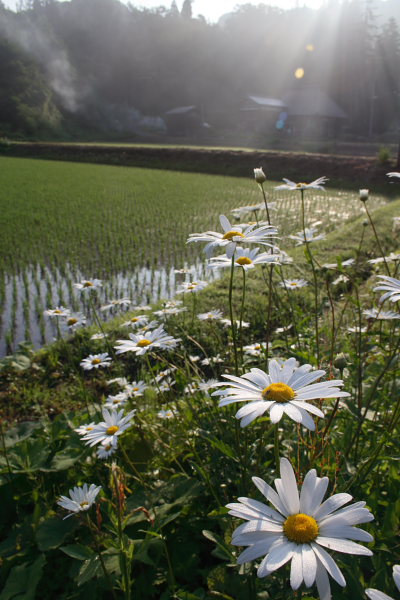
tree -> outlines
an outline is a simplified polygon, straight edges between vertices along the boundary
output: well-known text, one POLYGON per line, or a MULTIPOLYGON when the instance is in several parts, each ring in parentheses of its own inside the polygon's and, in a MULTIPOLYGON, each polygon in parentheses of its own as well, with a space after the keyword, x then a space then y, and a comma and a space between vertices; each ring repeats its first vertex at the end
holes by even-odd
POLYGON ((181 16, 186 19, 190 20, 192 17, 192 0, 184 0, 181 11, 181 16))

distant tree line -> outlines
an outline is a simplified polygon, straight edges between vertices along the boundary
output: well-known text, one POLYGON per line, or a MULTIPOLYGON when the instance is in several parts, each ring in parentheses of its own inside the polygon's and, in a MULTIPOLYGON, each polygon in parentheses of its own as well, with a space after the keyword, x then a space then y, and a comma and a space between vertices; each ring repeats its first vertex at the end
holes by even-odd
POLYGON ((199 106, 205 119, 221 130, 236 127, 239 108, 248 94, 277 98, 297 86, 317 86, 339 104, 349 117, 346 128, 352 136, 367 137, 397 130, 400 110, 400 35, 398 22, 394 17, 382 20, 376 0, 330 0, 318 11, 302 8, 285 11, 262 4, 255 6, 248 4, 223 17, 218 24, 209 24, 202 16, 194 16, 194 1, 185 0, 179 9, 175 0, 170 6, 150 10, 136 8, 133 3, 125 5, 118 0, 72 0, 68 2, 53 0, 21 0, 17 12, 10 11, 0 2, 0 135, 20 134, 27 135, 88 131, 131 132, 140 116, 160 116, 173 107, 193 105, 199 106), (297 80, 293 73, 301 67, 305 75, 297 80))

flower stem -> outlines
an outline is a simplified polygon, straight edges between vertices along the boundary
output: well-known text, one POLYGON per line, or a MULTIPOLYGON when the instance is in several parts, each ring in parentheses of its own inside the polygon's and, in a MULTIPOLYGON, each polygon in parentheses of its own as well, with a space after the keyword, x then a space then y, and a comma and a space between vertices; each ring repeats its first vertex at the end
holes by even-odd
POLYGON ((229 290, 229 305, 231 325, 232 336, 234 353, 235 371, 235 375, 238 376, 239 372, 238 371, 238 362, 236 332, 236 326, 234 322, 233 307, 232 299, 233 287, 234 265, 234 255, 233 253, 231 261, 230 283, 229 290))

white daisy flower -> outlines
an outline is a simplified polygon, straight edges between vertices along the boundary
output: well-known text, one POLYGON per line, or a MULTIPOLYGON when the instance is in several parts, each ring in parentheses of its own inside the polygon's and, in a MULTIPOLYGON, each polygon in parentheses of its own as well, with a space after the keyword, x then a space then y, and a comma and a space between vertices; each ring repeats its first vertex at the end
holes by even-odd
POLYGON ((204 366, 208 366, 216 364, 222 363, 225 361, 224 360, 219 354, 215 355, 215 356, 201 360, 200 364, 204 366))
POLYGON ((67 316, 66 323, 67 327, 72 331, 86 324, 86 317, 82 314, 71 314, 67 316))
POLYGON ((235 251, 238 243, 256 243, 271 246, 271 237, 277 235, 277 230, 273 227, 266 225, 259 227, 255 225, 248 226, 242 231, 241 227, 232 225, 225 215, 220 215, 220 223, 224 233, 209 231, 202 233, 198 233, 190 234, 187 243, 194 242, 207 242, 204 251, 209 259, 215 247, 225 247, 226 254, 230 259, 235 251))
POLYGON ((379 264, 386 262, 390 262, 394 261, 395 262, 400 260, 400 254, 397 254, 393 252, 391 252, 388 256, 384 257, 380 257, 373 259, 369 259, 367 262, 372 265, 379 264))
POLYGON ((117 340, 116 343, 120 345, 114 346, 118 354, 132 351, 139 356, 155 349, 161 349, 172 348, 176 346, 178 340, 167 334, 164 330, 162 326, 161 326, 156 329, 143 334, 139 334, 131 333, 128 340, 117 340))
POLYGON ((171 391, 172 386, 176 383, 173 379, 168 377, 158 384, 157 389, 157 391, 162 392, 167 392, 171 391))
POLYGON ((43 312, 44 315, 52 317, 58 317, 56 318, 63 317, 61 318, 69 317, 70 313, 70 310, 62 306, 60 306, 53 309, 48 309, 43 312))
MULTIPOLYGON (((394 600, 393 598, 373 588, 369 588, 364 591, 370 600, 394 600)), ((396 587, 400 592, 400 565, 393 565, 393 576, 396 587)))
POLYGON ((170 409, 164 410, 166 409, 161 409, 157 414, 158 417, 164 419, 169 419, 174 417, 175 416, 172 410, 170 409))
POLYGON ((147 315, 135 315, 121 325, 121 327, 125 327, 130 326, 133 328, 135 328, 148 322, 149 318, 147 315))
MULTIPOLYGON (((239 219, 243 217, 248 214, 255 213, 259 211, 265 210, 265 203, 261 202, 256 204, 239 207, 232 210, 231 209, 231 213, 235 218, 239 219)), ((268 210, 276 210, 277 207, 276 202, 268 202, 268 210)))
POLYGON ((308 364, 297 367, 295 358, 289 358, 281 365, 274 359, 269 362, 269 372, 267 373, 257 368, 252 369, 241 377, 230 375, 222 375, 232 383, 220 382, 218 386, 231 386, 215 392, 211 396, 224 396, 219 402, 220 407, 239 402, 249 402, 236 413, 236 418, 241 420, 241 427, 247 426, 258 417, 268 411, 272 423, 278 423, 285 414, 296 422, 301 424, 310 430, 315 430, 315 424, 308 412, 322 418, 324 414, 320 409, 309 403, 309 400, 329 398, 348 397, 350 394, 339 389, 343 384, 343 380, 332 380, 324 382, 313 383, 325 375, 325 370, 312 370, 312 366, 308 364))
POLYGON ((72 513, 63 518, 65 519, 80 512, 87 511, 95 501, 97 495, 101 489, 101 486, 97 486, 92 483, 89 487, 86 483, 81 487, 75 487, 69 490, 69 498, 65 496, 61 496, 57 503, 60 506, 71 512, 72 513))
POLYGON ((115 437, 112 442, 106 445, 100 445, 97 450, 97 458, 101 459, 105 459, 109 458, 112 454, 114 454, 118 446, 118 439, 119 438, 115 437))
POLYGON ((400 178, 400 173, 398 172, 390 172, 386 174, 387 176, 391 177, 400 178))
POLYGON ((100 367, 110 367, 112 360, 108 353, 100 353, 102 354, 90 355, 84 359, 80 362, 80 366, 85 370, 97 369, 100 367))
POLYGON ((267 345, 266 342, 258 342, 252 344, 243 346, 243 351, 247 354, 251 356, 253 356, 260 357, 261 355, 265 350, 267 345))
MULTIPOLYGON (((259 248, 252 249, 244 248, 237 248, 234 255, 234 267, 241 267, 246 271, 255 268, 255 265, 260 264, 279 264, 280 254, 269 253, 265 252, 258 255, 259 248)), ((208 262, 208 266, 214 268, 222 268, 231 267, 231 259, 224 255, 211 258, 208 262)))
MULTIPOLYGON (((221 319, 221 324, 222 324, 226 327, 231 327, 231 323, 230 319, 221 319)), ((250 323, 245 321, 242 321, 242 328, 246 328, 250 327, 250 323)), ((235 323, 236 327, 239 328, 240 328, 240 320, 236 320, 235 323)))
POLYGON ((285 184, 282 184, 273 188, 276 190, 296 190, 313 189, 317 189, 325 191, 324 186, 328 180, 325 176, 319 178, 308 184, 306 183, 296 183, 288 179, 284 178, 285 184))
POLYGON ((384 311, 374 308, 370 309, 368 309, 363 311, 364 316, 368 319, 387 320, 391 320, 398 319, 400 318, 400 314, 392 311, 384 311))
POLYGON ((94 279, 92 280, 84 280, 78 283, 74 283, 73 286, 80 291, 91 290, 99 289, 102 285, 102 281, 98 279, 94 279))
POLYGON ((180 307, 183 303, 183 301, 181 300, 177 300, 173 299, 175 300, 169 300, 164 303, 164 308, 173 308, 180 307))
POLYGON ((100 310, 103 311, 109 310, 116 307, 117 306, 127 306, 131 304, 131 299, 127 298, 124 298, 120 299, 116 299, 112 300, 107 304, 100 307, 100 310))
POLYGON ((205 288, 208 284, 208 282, 200 280, 196 281, 186 282, 184 282, 177 288, 176 292, 177 294, 186 293, 195 293, 199 292, 205 288))
POLYGON ((124 377, 118 377, 107 381, 107 385, 110 385, 115 384, 121 387, 124 387, 129 384, 128 380, 124 377))
POLYGON ((191 273, 191 269, 187 268, 182 268, 178 269, 174 269, 174 273, 179 274, 189 274, 191 273))
POLYGON ((298 232, 294 235, 290 235, 287 237, 296 241, 296 246, 303 245, 301 244, 309 243, 321 240, 325 238, 325 233, 317 234, 316 228, 305 228, 305 231, 298 232))
POLYGON ((360 189, 359 192, 359 198, 362 202, 366 202, 368 200, 369 196, 369 189, 360 189))
POLYGON ((139 334, 143 334, 156 328, 160 326, 159 325, 158 321, 154 320, 151 321, 147 323, 143 324, 142 324, 136 328, 136 333, 139 334))
MULTIPOLYGON (((354 258, 351 258, 341 262, 341 267, 345 267, 350 266, 353 264, 354 264, 355 260, 354 258)), ((327 263, 321 266, 324 268, 327 269, 335 269, 339 267, 338 263, 327 263)))
POLYGON ((108 334, 103 333, 99 332, 94 334, 90 337, 91 340, 96 341, 106 339, 104 338, 108 337, 108 334))
POLYGON ((79 426, 79 427, 74 429, 74 431, 78 433, 80 436, 84 435, 89 432, 92 431, 96 423, 92 422, 91 423, 79 426))
POLYGON ((201 313, 197 315, 198 319, 202 321, 211 321, 220 320, 223 316, 223 314, 221 310, 212 310, 210 311, 205 313, 201 313))
POLYGON ((258 578, 266 577, 291 560, 290 585, 293 590, 297 590, 303 582, 307 588, 316 583, 321 600, 330 600, 331 596, 328 574, 343 588, 347 583, 337 564, 325 548, 352 555, 371 556, 373 552, 352 540, 370 542, 374 540, 370 534, 354 526, 375 519, 370 511, 365 508, 365 502, 357 502, 342 508, 346 504, 352 500, 352 496, 346 493, 335 494, 322 502, 330 480, 326 477, 318 478, 315 469, 311 469, 306 475, 299 495, 294 471, 289 461, 285 458, 280 458, 280 479, 275 480, 276 491, 260 478, 252 477, 253 482, 263 495, 275 507, 273 508, 257 500, 245 497, 238 498, 239 502, 228 504, 229 514, 247 521, 234 531, 232 539, 233 546, 248 546, 238 557, 238 564, 243 564, 263 557, 257 571, 258 578))
POLYGON ((104 406, 105 408, 110 409, 116 409, 123 406, 127 403, 129 395, 125 392, 121 392, 115 395, 109 395, 106 399, 104 406))
POLYGON ((188 357, 190 361, 190 362, 194 363, 192 362, 198 362, 200 360, 200 356, 196 355, 189 355, 189 357, 188 357))
POLYGON ((400 300, 400 280, 391 277, 380 275, 379 278, 383 280, 382 284, 374 288, 373 287, 373 291, 377 291, 382 290, 387 292, 381 296, 380 301, 381 303, 388 299, 392 302, 396 302, 396 301, 400 300))
POLYGON ((307 286, 308 284, 307 280, 301 279, 284 279, 284 281, 279 283, 280 286, 286 289, 295 289, 307 286))
POLYGON ((141 380, 137 382, 135 381, 131 383, 124 386, 124 391, 127 395, 130 398, 135 397, 139 397, 143 396, 145 390, 148 389, 148 385, 143 381, 141 380))
POLYGON ((351 333, 355 333, 357 334, 364 333, 367 331, 367 327, 361 327, 361 328, 357 326, 352 326, 347 328, 347 331, 351 333))
POLYGON ((131 426, 131 421, 137 410, 133 410, 124 416, 124 412, 122 408, 118 413, 114 408, 110 411, 103 406, 102 413, 104 420, 94 426, 93 430, 86 433, 82 438, 86 443, 87 445, 92 446, 99 444, 106 446, 115 442, 116 437, 120 436, 123 432, 131 426))
POLYGON ((178 314, 187 311, 187 307, 164 307, 164 308, 154 312, 154 315, 161 317, 166 317, 178 314))
POLYGON ((136 312, 137 311, 151 311, 152 309, 152 307, 148 305, 139 305, 131 307, 131 310, 136 312))
POLYGON ((161 381, 165 378, 172 374, 173 372, 177 370, 177 367, 170 367, 172 368, 165 369, 161 371, 159 371, 155 378, 156 382, 160 382, 161 381))

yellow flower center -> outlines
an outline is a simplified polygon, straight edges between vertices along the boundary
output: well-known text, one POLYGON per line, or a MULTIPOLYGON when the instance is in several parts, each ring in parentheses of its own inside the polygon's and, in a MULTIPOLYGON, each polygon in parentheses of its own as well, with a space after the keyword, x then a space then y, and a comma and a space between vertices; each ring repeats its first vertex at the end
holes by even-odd
POLYGON ((115 425, 112 425, 114 426, 110 426, 106 431, 106 434, 109 435, 114 435, 119 429, 119 427, 115 425))
POLYGON ((132 319, 131 317, 131 322, 133 322, 133 323, 138 321, 138 317, 133 317, 132 319))
POLYGON ((79 321, 78 320, 74 318, 69 318, 67 322, 68 326, 70 326, 75 324, 79 321))
POLYGON ((109 444, 103 448, 107 451, 109 451, 111 449, 112 445, 110 444, 109 444))
POLYGON ((84 508, 90 504, 86 501, 84 501, 80 503, 81 508, 84 508))
POLYGON ((137 344, 138 347, 145 347, 151 344, 152 342, 150 340, 146 339, 141 339, 137 344))
POLYGON ((55 309, 54 312, 54 314, 62 314, 62 311, 58 309, 55 309))
POLYGON ((294 515, 289 516, 284 523, 283 530, 288 540, 298 543, 309 543, 315 540, 319 533, 319 528, 315 519, 307 514, 299 513, 294 515))
POLYGON ((139 391, 139 388, 138 387, 134 387, 133 390, 134 391, 139 391))
POLYGON ((228 240, 232 240, 233 237, 244 237, 244 236, 241 232, 235 231, 228 231, 223 235, 222 239, 228 240))
POLYGON ((87 426, 86 431, 90 431, 93 430, 93 427, 88 427, 87 426))
POLYGON ((117 404, 121 402, 121 400, 117 399, 113 399, 113 404, 117 404))
POLYGON ((305 183, 300 182, 296 184, 296 188, 303 188, 301 187, 308 185, 305 183))
POLYGON ((195 289, 196 286, 197 285, 193 284, 187 287, 189 288, 186 289, 190 290, 195 289))
POLYGON ((101 363, 101 360, 98 358, 94 358, 93 360, 92 358, 91 364, 95 365, 101 363))
POLYGON ((292 388, 284 383, 278 382, 279 383, 274 383, 265 388, 262 392, 262 397, 267 400, 284 403, 294 399, 296 394, 292 388))
POLYGON ((259 350, 261 349, 261 346, 258 344, 257 343, 254 347, 254 349, 259 350))
POLYGON ((293 287, 297 286, 297 283, 296 282, 290 282, 290 286, 295 286, 293 287))
POLYGON ((246 265, 252 264, 253 261, 250 258, 243 256, 239 258, 235 261, 235 262, 241 266, 246 265))
POLYGON ((83 285, 83 287, 92 287, 93 285, 94 284, 90 281, 85 281, 83 285))

